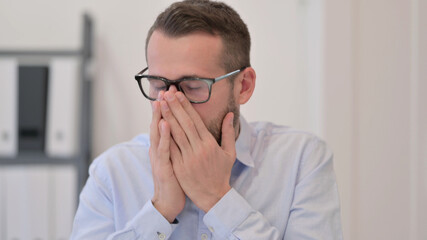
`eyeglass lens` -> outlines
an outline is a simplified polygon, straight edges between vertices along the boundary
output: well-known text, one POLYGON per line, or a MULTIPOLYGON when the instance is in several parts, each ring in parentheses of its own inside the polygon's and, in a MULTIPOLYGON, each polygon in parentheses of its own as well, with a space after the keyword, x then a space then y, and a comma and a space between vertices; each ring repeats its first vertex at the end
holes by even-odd
MULTIPOLYGON (((198 102, 206 101, 209 97, 209 84, 202 80, 196 80, 191 79, 180 82, 178 85, 178 90, 182 91, 186 96, 188 100, 198 102)), ((157 99, 158 95, 160 91, 166 91, 168 87, 164 81, 158 79, 148 78, 141 78, 141 86, 144 92, 149 98, 153 99, 157 99)))

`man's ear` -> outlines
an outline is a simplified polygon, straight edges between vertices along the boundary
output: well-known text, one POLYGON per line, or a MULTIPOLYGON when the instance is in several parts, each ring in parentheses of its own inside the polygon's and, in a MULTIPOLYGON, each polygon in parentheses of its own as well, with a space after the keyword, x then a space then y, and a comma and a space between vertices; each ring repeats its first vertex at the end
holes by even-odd
POLYGON ((235 87, 235 93, 237 97, 237 100, 240 105, 245 104, 251 97, 255 88, 256 76, 255 70, 251 67, 247 67, 246 69, 242 71, 241 76, 236 79, 234 89, 235 87))

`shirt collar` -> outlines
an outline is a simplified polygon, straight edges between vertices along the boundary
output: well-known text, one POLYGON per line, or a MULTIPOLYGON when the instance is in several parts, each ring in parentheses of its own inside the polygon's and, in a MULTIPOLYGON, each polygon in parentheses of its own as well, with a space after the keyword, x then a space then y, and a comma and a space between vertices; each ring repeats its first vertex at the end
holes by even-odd
POLYGON ((244 116, 240 116, 240 132, 238 138, 236 142, 236 150, 237 160, 238 160, 245 165, 250 167, 254 167, 254 161, 251 155, 252 132, 253 130, 252 128, 243 117, 244 116))

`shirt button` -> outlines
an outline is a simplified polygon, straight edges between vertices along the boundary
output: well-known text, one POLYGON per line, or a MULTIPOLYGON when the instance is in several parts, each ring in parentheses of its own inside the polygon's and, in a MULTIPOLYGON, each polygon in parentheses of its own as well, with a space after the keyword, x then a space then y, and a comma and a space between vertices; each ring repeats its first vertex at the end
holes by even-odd
POLYGON ((166 238, 165 234, 161 233, 158 233, 158 238, 161 240, 167 239, 166 238))
POLYGON ((201 240, 207 240, 208 239, 208 235, 206 234, 201 234, 201 240))

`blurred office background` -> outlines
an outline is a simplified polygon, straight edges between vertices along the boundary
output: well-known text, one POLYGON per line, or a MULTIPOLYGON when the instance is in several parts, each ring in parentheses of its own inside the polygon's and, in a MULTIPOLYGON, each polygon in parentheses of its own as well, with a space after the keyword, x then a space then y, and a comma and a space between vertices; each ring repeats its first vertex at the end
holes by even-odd
MULTIPOLYGON (((242 113, 248 121, 265 120, 314 132, 326 140, 335 153, 334 163, 340 192, 344 235, 346 240, 367 239, 427 239, 427 13, 427 0, 289 0, 283 1, 225 0, 239 12, 248 25, 252 38, 252 64, 257 72, 257 86, 252 99, 242 107, 242 113)), ((7 67, 20 65, 10 56, 1 52, 38 51, 68 51, 81 53, 83 34, 83 14, 87 12, 93 21, 93 56, 81 74, 81 56, 73 55, 78 63, 66 57, 44 59, 49 73, 58 65, 65 64, 64 82, 70 74, 76 79, 87 74, 91 82, 90 101, 92 105, 90 134, 91 140, 89 161, 111 146, 148 131, 151 115, 149 103, 140 93, 133 75, 145 67, 144 47, 146 34, 156 16, 173 1, 152 1, 144 0, 108 1, 0 0, 0 64, 1 77, 14 75, 7 67)), ((5 133, 15 127, 12 115, 17 116, 17 104, 6 100, 19 97, 10 93, 15 85, 2 78, 0 82, 0 124, 1 138, 0 149, 0 239, 66 239, 71 230, 72 220, 78 199, 80 165, 72 164, 72 157, 60 164, 51 161, 61 161, 61 156, 42 162, 39 153, 33 163, 28 156, 26 160, 13 165, 13 158, 20 155, 18 146, 8 148, 6 142, 11 137, 5 133)), ((58 116, 70 114, 70 108, 57 106, 70 103, 77 115, 86 113, 80 110, 77 97, 77 103, 48 102, 47 106, 56 106, 58 116)), ((68 131, 77 132, 72 144, 78 144, 82 126, 75 123, 68 131)), ((74 124, 69 119, 58 117, 56 121, 74 124)), ((57 80, 62 74, 56 72, 57 80)))

